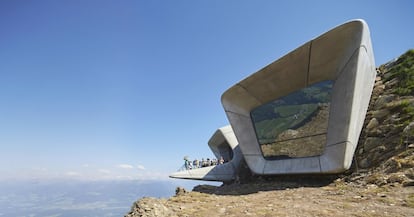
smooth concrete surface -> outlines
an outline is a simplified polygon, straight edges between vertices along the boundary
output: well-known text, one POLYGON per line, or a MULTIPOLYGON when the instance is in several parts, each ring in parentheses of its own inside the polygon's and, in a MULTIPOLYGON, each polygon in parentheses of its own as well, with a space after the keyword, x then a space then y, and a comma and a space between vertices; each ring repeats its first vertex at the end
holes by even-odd
POLYGON ((221 101, 247 164, 253 173, 258 174, 326 173, 339 173, 349 169, 362 127, 372 91, 376 75, 375 65, 369 30, 364 20, 353 20, 337 27, 310 41, 236 84, 222 94, 221 101), (250 115, 251 111, 260 106, 298 90, 325 80, 334 80, 331 96, 331 105, 328 123, 327 140, 323 154, 319 156, 273 160, 268 160, 263 157, 255 132, 253 122, 250 115))
POLYGON ((236 179, 241 162, 243 158, 238 142, 233 132, 232 127, 229 125, 218 129, 213 135, 208 142, 210 148, 218 160, 221 156, 225 159, 225 163, 214 166, 205 167, 193 169, 185 170, 178 171, 170 175, 171 178, 192 179, 198 180, 215 181, 230 181, 236 179))

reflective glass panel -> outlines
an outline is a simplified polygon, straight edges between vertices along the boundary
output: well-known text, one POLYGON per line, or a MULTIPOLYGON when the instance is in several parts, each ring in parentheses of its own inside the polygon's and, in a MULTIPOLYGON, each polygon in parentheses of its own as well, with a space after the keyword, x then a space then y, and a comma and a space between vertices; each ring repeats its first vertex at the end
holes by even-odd
POLYGON ((263 105, 257 108, 250 113, 255 127, 257 138, 261 147, 262 152, 265 158, 283 158, 306 157, 322 155, 326 141, 326 137, 330 104, 330 99, 333 81, 323 81, 302 89, 263 105))

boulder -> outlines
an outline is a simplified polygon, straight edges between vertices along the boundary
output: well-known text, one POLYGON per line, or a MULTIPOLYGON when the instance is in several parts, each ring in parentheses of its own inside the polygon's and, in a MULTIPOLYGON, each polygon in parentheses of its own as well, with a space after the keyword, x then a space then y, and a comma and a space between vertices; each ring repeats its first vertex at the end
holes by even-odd
POLYGON ((368 139, 367 137, 363 146, 364 150, 366 150, 368 152, 381 144, 382 139, 377 137, 368 137, 368 139))
POLYGON ((181 187, 177 187, 175 192, 176 194, 176 196, 183 195, 187 193, 186 189, 181 187))
POLYGON ((371 113, 373 118, 375 118, 379 120, 381 120, 386 117, 386 116, 390 114, 390 111, 387 109, 383 109, 379 110, 376 110, 371 113))
POLYGON ((408 136, 406 137, 410 137, 414 136, 414 121, 410 122, 403 130, 403 135, 408 136))
POLYGON ((363 158, 365 159, 360 160, 358 164, 359 166, 360 167, 364 169, 369 167, 371 165, 368 159, 367 158, 363 158))
POLYGON ((378 120, 376 118, 372 118, 369 122, 366 127, 366 129, 370 131, 374 128, 378 126, 379 124, 378 120))
POLYGON ((379 96, 377 100, 376 99, 374 108, 376 109, 380 109, 385 107, 387 103, 388 103, 394 100, 397 96, 393 94, 391 94, 387 95, 379 96))

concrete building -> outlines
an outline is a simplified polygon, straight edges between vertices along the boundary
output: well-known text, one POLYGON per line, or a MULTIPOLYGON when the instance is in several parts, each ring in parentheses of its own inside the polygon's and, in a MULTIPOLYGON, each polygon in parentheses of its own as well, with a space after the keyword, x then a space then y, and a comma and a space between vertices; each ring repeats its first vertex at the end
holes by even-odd
POLYGON ((234 85, 222 94, 221 101, 231 126, 226 128, 220 128, 209 141, 209 145, 216 157, 231 155, 227 147, 231 147, 235 161, 224 168, 216 167, 182 171, 172 174, 170 177, 222 181, 235 179, 243 157, 252 173, 263 175, 317 173, 340 173, 350 168, 368 106, 376 75, 375 65, 369 30, 364 20, 353 20, 337 27, 308 42, 234 85))
POLYGON ((214 154, 217 159, 223 158, 225 163, 216 165, 198 168, 194 168, 188 169, 184 168, 170 175, 171 178, 192 179, 196 180, 219 181, 230 181, 235 179, 237 175, 240 164, 243 158, 241 151, 236 138, 230 125, 217 129, 208 142, 210 148, 214 154))
MULTIPOLYGON (((339 26, 308 42, 231 87, 222 96, 222 103, 247 164, 253 173, 258 174, 322 173, 341 173, 350 167, 368 106, 376 74, 374 59, 368 26, 363 20, 354 20, 339 26), (252 112, 259 107, 299 91, 308 91, 310 87, 329 86, 330 82, 332 87, 329 93, 329 102, 319 102, 328 106, 329 111, 326 126, 319 126, 327 131, 318 132, 318 135, 324 135, 322 152, 298 157, 283 154, 277 155, 273 158, 265 158, 262 146, 268 144, 260 144, 256 131, 257 127, 252 117, 252 112)), ((306 145, 307 141, 316 136, 304 133, 302 137, 282 138, 276 138, 274 142, 287 141, 294 141, 306 145)), ((289 152, 290 146, 281 147, 289 152)), ((302 105, 298 101, 295 106, 302 105)))

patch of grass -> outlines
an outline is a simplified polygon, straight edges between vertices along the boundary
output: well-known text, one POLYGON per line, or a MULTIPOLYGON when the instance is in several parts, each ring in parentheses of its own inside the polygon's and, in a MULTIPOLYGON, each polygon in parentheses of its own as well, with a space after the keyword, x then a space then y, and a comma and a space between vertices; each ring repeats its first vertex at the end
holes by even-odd
MULTIPOLYGON (((391 80, 396 78, 399 82, 396 88, 394 88, 394 93, 403 96, 414 96, 414 49, 410 49, 405 53, 398 58, 387 70, 389 75, 386 80, 387 81, 391 80)), ((404 126, 408 124, 414 120, 414 104, 412 100, 403 99, 403 100, 391 103, 389 106, 394 110, 397 109, 401 112, 402 118, 400 123, 404 126)), ((386 65, 381 65, 380 69, 385 71, 386 65)))
POLYGON ((407 99, 401 99, 403 100, 398 100, 387 103, 385 107, 388 109, 397 110, 397 109, 401 110, 403 108, 409 107, 411 103, 411 101, 407 99))
POLYGON ((410 105, 411 106, 408 106, 402 109, 403 112, 407 115, 407 119, 405 120, 403 124, 406 126, 407 125, 411 122, 414 121, 414 106, 410 105))
POLYGON ((391 66, 388 72, 392 76, 389 76, 387 80, 392 80, 390 79, 398 78, 399 82, 399 86, 395 89, 395 93, 402 96, 410 95, 414 95, 414 49, 410 49, 406 53, 399 57, 395 64, 391 66))
POLYGON ((318 110, 318 104, 314 103, 309 104, 291 105, 286 105, 280 106, 273 108, 272 113, 277 114, 277 118, 273 118, 259 121, 256 121, 256 112, 251 114, 255 121, 256 132, 258 136, 260 144, 271 143, 275 141, 278 135, 288 129, 292 129, 296 128, 300 126, 315 114, 318 110))
POLYGON ((414 100, 404 99, 399 101, 390 103, 386 106, 390 108, 395 112, 399 112, 401 114, 400 116, 401 118, 400 123, 402 128, 403 128, 411 122, 414 121, 414 100))

